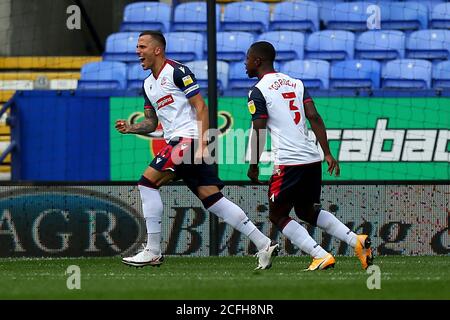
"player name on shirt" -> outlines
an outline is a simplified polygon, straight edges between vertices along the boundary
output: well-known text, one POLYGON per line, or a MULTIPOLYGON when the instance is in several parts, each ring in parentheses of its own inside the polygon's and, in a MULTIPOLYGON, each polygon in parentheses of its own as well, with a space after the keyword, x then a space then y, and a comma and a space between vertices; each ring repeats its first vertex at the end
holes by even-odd
POLYGON ((272 150, 274 154, 274 164, 279 165, 300 165, 322 161, 315 141, 309 138, 308 129, 306 122, 306 116, 304 108, 304 104, 312 100, 303 84, 301 80, 292 78, 282 73, 275 72, 264 75, 254 87, 249 91, 248 108, 252 116, 252 120, 263 119, 267 119, 267 127, 270 131, 272 139, 272 150))
POLYGON ((290 79, 279 79, 275 81, 270 85, 269 90, 277 90, 279 89, 283 86, 289 86, 293 88, 294 89, 296 89, 297 85, 295 82, 290 79))

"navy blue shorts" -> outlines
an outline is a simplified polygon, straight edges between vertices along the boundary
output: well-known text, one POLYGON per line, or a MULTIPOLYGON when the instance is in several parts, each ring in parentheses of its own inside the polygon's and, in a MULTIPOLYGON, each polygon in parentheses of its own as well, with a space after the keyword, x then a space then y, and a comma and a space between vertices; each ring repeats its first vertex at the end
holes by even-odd
POLYGON ((194 160, 196 140, 189 138, 178 138, 170 141, 167 146, 160 150, 157 155, 150 164, 151 167, 158 171, 173 171, 176 175, 175 180, 182 179, 193 193, 197 195, 197 187, 215 185, 221 190, 224 186, 223 182, 221 181, 216 173, 213 165, 204 162, 196 164, 194 160))

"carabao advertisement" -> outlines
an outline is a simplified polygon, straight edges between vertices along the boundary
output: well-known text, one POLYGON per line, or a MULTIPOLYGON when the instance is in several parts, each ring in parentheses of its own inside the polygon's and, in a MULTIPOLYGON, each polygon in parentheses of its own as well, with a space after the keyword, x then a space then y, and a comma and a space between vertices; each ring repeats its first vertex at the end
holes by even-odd
MULTIPOLYGON (((448 180, 450 176, 450 131, 449 98, 423 97, 388 97, 384 98, 366 97, 320 97, 313 100, 325 123, 332 153, 339 160, 341 167, 341 176, 337 178, 326 174, 326 166, 324 162, 323 178, 325 181, 354 180, 362 181, 373 180, 448 180)), ((114 121, 120 118, 127 119, 132 122, 139 122, 143 117, 142 98, 110 98, 110 155, 111 165, 110 172, 111 180, 136 180, 164 144, 162 137, 148 137, 132 135, 121 135, 114 128, 114 121)), ((219 99, 218 117, 219 131, 217 158, 220 177, 227 181, 247 181, 246 173, 248 168, 248 142, 251 120, 246 98, 235 98, 225 97, 219 99)), ((261 161, 261 179, 268 179, 272 173, 273 157, 269 135, 261 161)), ((309 130, 310 139, 316 141, 313 131, 309 130)))

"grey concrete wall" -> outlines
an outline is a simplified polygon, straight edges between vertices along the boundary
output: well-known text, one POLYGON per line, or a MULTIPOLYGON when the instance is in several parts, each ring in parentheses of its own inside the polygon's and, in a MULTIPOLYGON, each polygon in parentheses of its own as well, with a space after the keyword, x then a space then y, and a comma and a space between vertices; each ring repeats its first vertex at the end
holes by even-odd
MULTIPOLYGON (((67 0, 0 0, 0 54, 16 56, 41 55, 53 56, 76 55, 98 55, 102 54, 97 48, 94 40, 87 27, 85 19, 81 18, 81 30, 68 30, 66 22, 70 15, 66 13, 67 7, 75 4, 75 1, 67 0)), ((101 43, 104 47, 106 38, 109 34, 119 31, 125 5, 136 1, 130 0, 81 0, 100 39, 101 43)))
POLYGON ((11 8, 10 4, 12 2, 9 0, 0 0, 0 56, 5 56, 10 55, 10 42, 9 40, 11 36, 10 22, 11 12, 10 13, 11 8))

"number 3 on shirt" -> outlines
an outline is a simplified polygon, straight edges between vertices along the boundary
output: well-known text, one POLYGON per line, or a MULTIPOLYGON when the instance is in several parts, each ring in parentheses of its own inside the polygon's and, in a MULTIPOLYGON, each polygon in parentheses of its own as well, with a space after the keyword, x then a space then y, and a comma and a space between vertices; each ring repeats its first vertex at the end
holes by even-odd
POLYGON ((296 96, 295 92, 288 92, 286 93, 282 93, 283 98, 287 100, 289 100, 289 106, 291 113, 291 114, 296 125, 300 122, 301 118, 301 114, 298 107, 294 105, 295 100, 296 96))

